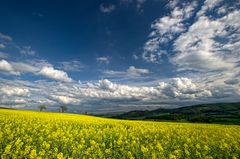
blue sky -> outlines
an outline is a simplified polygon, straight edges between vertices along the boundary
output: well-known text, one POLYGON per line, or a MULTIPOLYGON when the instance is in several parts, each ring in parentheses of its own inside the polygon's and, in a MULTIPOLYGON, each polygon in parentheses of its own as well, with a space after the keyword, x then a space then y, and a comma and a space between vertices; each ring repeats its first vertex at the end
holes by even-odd
POLYGON ((52 108, 62 104, 68 105, 70 111, 108 112, 113 111, 122 111, 138 109, 154 109, 158 107, 175 107, 208 102, 234 102, 239 101, 240 91, 240 63, 240 27, 238 23, 240 15, 240 1, 214 0, 189 1, 165 0, 131 0, 97 1, 19 1, 1 1, 0 12, 1 23, 0 28, 0 105, 29 109, 34 109, 40 104, 45 104, 52 108))

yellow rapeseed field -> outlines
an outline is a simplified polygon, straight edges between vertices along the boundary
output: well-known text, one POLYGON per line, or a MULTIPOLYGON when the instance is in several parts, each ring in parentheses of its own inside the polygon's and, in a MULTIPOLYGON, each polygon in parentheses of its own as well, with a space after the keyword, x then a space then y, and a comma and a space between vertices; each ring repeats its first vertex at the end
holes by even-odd
POLYGON ((105 158, 109 158, 129 159, 138 158, 142 159, 147 158, 163 159, 168 158, 182 158, 186 159, 191 158, 195 159, 200 158, 231 158, 235 159, 240 158, 240 126, 205 124, 198 124, 159 122, 133 121, 108 119, 82 115, 51 113, 46 113, 26 111, 0 109, 0 158, 27 158, 36 159, 56 158, 60 159, 65 158, 94 158, 98 159, 105 158))

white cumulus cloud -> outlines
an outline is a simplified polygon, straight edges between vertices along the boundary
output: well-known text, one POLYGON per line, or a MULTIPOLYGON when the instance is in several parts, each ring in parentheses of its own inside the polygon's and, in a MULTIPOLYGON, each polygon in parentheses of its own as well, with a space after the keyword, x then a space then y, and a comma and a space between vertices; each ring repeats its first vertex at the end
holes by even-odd
POLYGON ((47 77, 53 79, 66 82, 70 82, 73 80, 69 77, 68 77, 67 73, 63 71, 54 69, 53 67, 45 66, 37 73, 39 74, 47 77))
POLYGON ((122 71, 106 70, 102 73, 107 76, 105 77, 114 77, 127 78, 131 78, 140 77, 144 75, 148 74, 151 72, 147 69, 141 68, 137 68, 134 66, 130 66, 126 71, 122 71))
POLYGON ((68 82, 74 81, 68 76, 68 75, 66 72, 53 68, 53 66, 45 61, 35 61, 34 64, 31 64, 31 62, 9 62, 5 60, 1 59, 3 60, 0 60, 0 72, 7 73, 5 74, 20 75, 26 73, 31 73, 35 75, 41 75, 48 78, 59 81, 68 82))
POLYGON ((6 73, 16 75, 20 75, 20 72, 16 72, 13 67, 8 61, 4 60, 0 60, 0 71, 6 73))
POLYGON ((235 51, 240 45, 238 40, 237 40, 240 35, 237 31, 240 30, 240 25, 237 20, 240 15, 240 11, 234 11, 223 17, 219 19, 212 20, 205 16, 202 16, 189 28, 188 32, 182 34, 174 43, 174 47, 177 52, 176 56, 172 58, 172 62, 180 67, 184 69, 190 69, 202 71, 207 70, 231 70, 236 66, 236 62, 239 61, 240 53, 235 51), (220 42, 224 39, 224 43, 220 42), (229 30, 230 27, 233 31, 229 30))
MULTIPOLYGON (((161 59, 162 55, 167 53, 161 48, 161 45, 164 45, 174 38, 177 35, 181 33, 186 30, 185 21, 189 19, 193 14, 195 12, 193 12, 197 5, 197 1, 194 1, 190 3, 187 3, 181 4, 185 7, 179 6, 177 6, 172 10, 170 15, 164 16, 160 18, 155 20, 151 25, 152 32, 151 32, 149 36, 151 38, 145 43, 144 47, 144 51, 142 55, 143 59, 149 62, 159 62, 161 59)), ((172 7, 172 3, 170 0, 171 5, 172 7)))
POLYGON ((150 73, 148 69, 144 69, 133 67, 135 66, 131 66, 126 70, 128 71, 126 71, 128 75, 133 76, 139 76, 143 74, 147 74, 150 73))
POLYGON ((8 96, 29 96, 30 94, 30 90, 26 88, 18 87, 14 86, 10 86, 6 85, 8 86, 3 86, 0 88, 0 92, 8 96))
POLYGON ((50 96, 53 98, 51 99, 53 99, 60 103, 65 104, 71 104, 75 105, 80 103, 80 100, 78 99, 67 96, 55 95, 50 96))

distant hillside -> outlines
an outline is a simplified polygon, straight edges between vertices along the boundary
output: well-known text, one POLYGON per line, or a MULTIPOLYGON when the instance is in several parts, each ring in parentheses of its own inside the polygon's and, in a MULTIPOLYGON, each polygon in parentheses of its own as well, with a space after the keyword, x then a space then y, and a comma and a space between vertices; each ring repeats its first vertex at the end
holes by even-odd
POLYGON ((14 109, 12 108, 4 107, 0 107, 0 109, 14 109))
POLYGON ((240 126, 240 103, 216 103, 212 104, 203 104, 197 105, 178 108, 172 109, 162 109, 162 108, 150 111, 146 110, 147 111, 132 111, 125 113, 119 115, 111 116, 112 118, 125 119, 136 119, 145 120, 166 121, 173 121, 194 122, 214 123, 235 124, 239 124, 240 126))

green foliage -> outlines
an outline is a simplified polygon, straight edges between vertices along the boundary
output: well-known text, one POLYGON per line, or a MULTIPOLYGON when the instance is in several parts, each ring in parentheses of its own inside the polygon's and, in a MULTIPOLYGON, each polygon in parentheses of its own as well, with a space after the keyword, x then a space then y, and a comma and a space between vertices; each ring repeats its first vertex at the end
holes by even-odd
POLYGON ((151 120, 151 119, 156 121, 180 121, 195 122, 212 123, 233 124, 240 124, 240 103, 219 103, 215 104, 204 104, 192 106, 184 107, 173 109, 158 109, 150 111, 146 110, 147 111, 133 111, 114 116, 113 117, 113 118, 126 119, 136 119, 151 120))
POLYGON ((60 112, 64 113, 65 112, 67 111, 67 107, 65 106, 60 106, 59 108, 60 112))
POLYGON ((47 108, 47 106, 43 105, 39 105, 38 107, 40 111, 46 110, 47 108))

